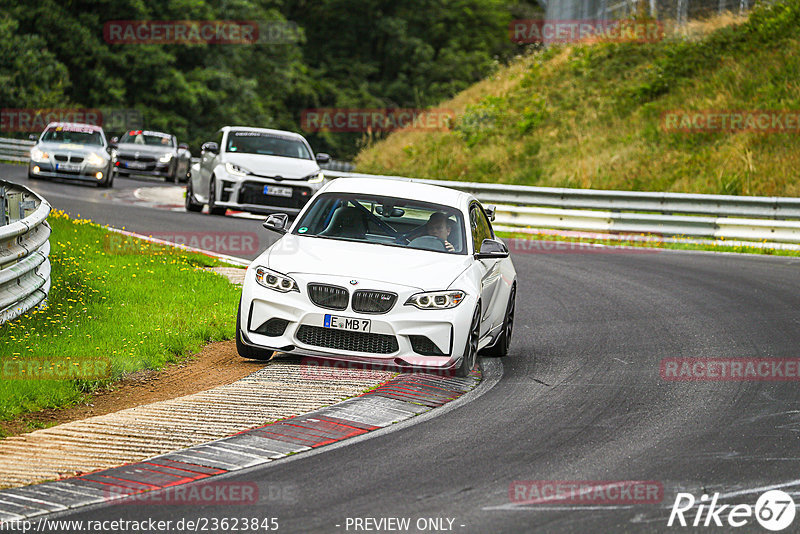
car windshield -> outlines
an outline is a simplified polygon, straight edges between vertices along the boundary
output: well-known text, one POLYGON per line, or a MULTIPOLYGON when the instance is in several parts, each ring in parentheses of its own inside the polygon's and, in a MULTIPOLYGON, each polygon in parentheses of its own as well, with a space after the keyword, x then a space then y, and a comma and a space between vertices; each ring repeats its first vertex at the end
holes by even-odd
POLYGON ((118 143, 127 143, 143 145, 171 147, 175 146, 171 135, 159 132, 143 131, 139 130, 127 131, 120 139, 118 143))
POLYGON ((103 145, 103 137, 101 132, 88 127, 72 126, 57 126, 46 129, 40 141, 47 142, 52 142, 76 144, 91 145, 103 145))
POLYGON ((294 138, 261 132, 243 131, 233 131, 228 134, 226 152, 232 152, 287 157, 299 159, 312 159, 309 149, 302 141, 294 138))
POLYGON ((410 248, 455 254, 466 254, 465 237, 463 218, 459 210, 447 206, 413 200, 381 196, 346 193, 327 193, 316 198, 295 227, 294 234, 410 248))

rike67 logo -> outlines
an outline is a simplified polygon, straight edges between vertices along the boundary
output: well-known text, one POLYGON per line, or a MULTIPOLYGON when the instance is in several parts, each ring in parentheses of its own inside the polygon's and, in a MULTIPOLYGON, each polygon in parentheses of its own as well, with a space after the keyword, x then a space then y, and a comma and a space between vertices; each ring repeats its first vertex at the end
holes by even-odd
POLYGON ((718 504, 719 493, 715 493, 712 498, 705 494, 700 497, 699 502, 691 493, 678 493, 674 502, 667 525, 672 526, 693 527, 726 526, 736 528, 753 523, 753 519, 764 528, 770 531, 782 531, 792 524, 796 513, 794 499, 787 493, 780 490, 771 490, 764 493, 759 497, 754 506, 749 504, 718 504))

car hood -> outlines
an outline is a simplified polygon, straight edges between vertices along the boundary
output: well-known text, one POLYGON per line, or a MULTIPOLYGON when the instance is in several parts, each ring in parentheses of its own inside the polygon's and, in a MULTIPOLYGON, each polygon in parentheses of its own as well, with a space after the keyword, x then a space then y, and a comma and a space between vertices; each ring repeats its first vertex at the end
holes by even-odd
POLYGON ((375 244, 351 242, 332 239, 287 234, 266 251, 259 259, 269 268, 285 274, 299 273, 310 274, 319 274, 348 277, 362 282, 372 280, 426 290, 446 290, 469 265, 470 257, 466 255, 449 254, 375 244))
POLYGON ((305 177, 320 170, 316 161, 294 158, 253 154, 247 154, 225 153, 225 161, 240 166, 254 174, 272 177, 273 176, 280 176, 287 179, 300 179, 305 177))
POLYGON ((174 153, 176 148, 167 146, 146 145, 131 143, 122 143, 117 145, 117 149, 118 153, 133 153, 138 152, 142 154, 158 155, 166 153, 174 153))
POLYGON ((109 157, 104 147, 99 145, 89 145, 68 143, 42 142, 35 145, 38 148, 46 152, 51 152, 61 154, 69 153, 72 154, 82 154, 87 155, 91 152, 96 153, 102 157, 109 157))

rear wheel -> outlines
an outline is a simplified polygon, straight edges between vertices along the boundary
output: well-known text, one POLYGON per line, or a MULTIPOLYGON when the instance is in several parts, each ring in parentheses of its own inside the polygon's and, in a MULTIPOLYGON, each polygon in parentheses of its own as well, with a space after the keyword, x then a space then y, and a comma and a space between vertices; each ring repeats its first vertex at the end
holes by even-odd
POLYGON ((186 211, 191 212, 198 212, 202 211, 202 204, 197 203, 194 198, 191 179, 188 181, 187 186, 185 201, 185 207, 186 211))
POLYGON ((245 344, 242 339, 241 326, 241 304, 237 314, 236 337, 236 346, 238 354, 242 357, 250 359, 261 360, 269 360, 274 356, 275 352, 270 350, 258 349, 245 344))
POLYGON ((493 346, 485 350, 485 355, 496 357, 503 357, 507 355, 509 350, 513 329, 515 306, 516 285, 513 285, 511 291, 507 307, 505 319, 500 336, 493 346))
POLYGON ((477 361, 478 347, 480 332, 480 305, 475 310, 470 329, 469 335, 461 363, 455 371, 456 377, 465 377, 469 376, 477 361))
POLYGON ((209 194, 208 205, 209 209, 208 213, 211 215, 226 215, 227 208, 215 206, 215 196, 216 180, 214 176, 212 176, 210 181, 209 190, 209 194))

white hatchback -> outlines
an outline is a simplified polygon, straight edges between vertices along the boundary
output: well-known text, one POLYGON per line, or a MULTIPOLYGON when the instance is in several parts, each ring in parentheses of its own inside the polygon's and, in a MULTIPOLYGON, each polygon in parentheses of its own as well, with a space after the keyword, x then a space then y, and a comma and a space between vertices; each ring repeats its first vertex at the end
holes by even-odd
POLYGON ((237 346, 240 356, 264 360, 278 352, 407 368, 453 370, 459 376, 467 376, 476 364, 479 350, 498 357, 507 354, 512 335, 516 286, 516 273, 505 244, 493 234, 488 212, 474 196, 448 188, 400 180, 360 178, 341 178, 324 185, 289 227, 286 214, 272 214, 263 226, 284 235, 256 259, 247 269, 237 322, 237 346))

